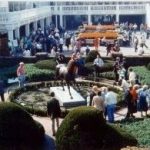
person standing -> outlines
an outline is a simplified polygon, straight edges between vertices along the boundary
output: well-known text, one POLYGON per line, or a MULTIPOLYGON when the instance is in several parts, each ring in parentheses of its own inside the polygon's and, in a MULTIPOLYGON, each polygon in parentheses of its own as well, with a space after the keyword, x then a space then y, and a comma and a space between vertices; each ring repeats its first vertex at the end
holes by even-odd
POLYGON ((55 126, 55 120, 57 125, 57 130, 59 126, 59 118, 61 114, 60 106, 59 102, 55 97, 55 93, 53 92, 51 92, 50 97, 51 95, 51 100, 47 102, 47 112, 48 116, 50 116, 52 123, 52 133, 54 137, 56 133, 55 126))
POLYGON ((94 107, 103 113, 104 113, 105 109, 103 97, 101 95, 97 95, 93 97, 92 102, 92 106, 94 107))
POLYGON ((24 87, 25 77, 25 67, 23 62, 21 62, 20 61, 19 66, 17 69, 17 75, 19 82, 19 87, 24 87))
POLYGON ((113 69, 115 76, 115 81, 118 82, 119 78, 118 69, 119 71, 120 65, 120 58, 118 57, 116 57, 116 60, 114 64, 113 65, 113 69))
POLYGON ((114 114, 116 106, 117 100, 117 96, 112 90, 111 92, 109 87, 108 90, 108 91, 106 95, 105 96, 105 105, 107 109, 108 121, 108 122, 113 123, 114 121, 114 114))
POLYGON ((128 119, 130 117, 134 118, 133 114, 134 112, 134 102, 132 100, 133 98, 131 93, 132 89, 132 87, 131 85, 127 91, 126 89, 124 100, 127 106, 127 113, 125 119, 128 119))
POLYGON ((99 72, 101 72, 101 68, 104 66, 104 62, 101 57, 100 54, 97 54, 97 58, 95 58, 93 63, 96 75, 97 76, 99 76, 99 72))
POLYGON ((5 101, 4 94, 4 84, 2 80, 0 80, 0 93, 1 101, 4 102, 5 101))

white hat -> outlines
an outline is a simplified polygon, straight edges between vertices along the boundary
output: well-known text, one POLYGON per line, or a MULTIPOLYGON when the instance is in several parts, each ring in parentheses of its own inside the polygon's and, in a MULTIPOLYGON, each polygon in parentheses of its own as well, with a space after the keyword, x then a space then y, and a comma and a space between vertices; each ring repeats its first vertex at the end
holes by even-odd
POLYGON ((21 65, 22 65, 25 63, 23 62, 18 63, 21 65))

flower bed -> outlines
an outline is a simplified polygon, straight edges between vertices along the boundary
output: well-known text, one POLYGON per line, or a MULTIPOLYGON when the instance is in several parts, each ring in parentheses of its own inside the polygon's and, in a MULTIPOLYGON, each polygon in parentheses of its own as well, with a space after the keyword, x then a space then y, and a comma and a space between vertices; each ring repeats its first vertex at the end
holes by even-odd
MULTIPOLYGON (((46 116, 47 115, 46 108, 47 102, 50 98, 49 93, 49 88, 55 86, 61 86, 61 82, 59 81, 49 81, 45 82, 31 83, 26 86, 26 88, 19 88, 12 92, 9 97, 9 100, 18 104, 25 108, 30 113, 42 116, 46 116)), ((91 81, 78 81, 78 85, 82 87, 80 91, 80 93, 86 100, 87 94, 88 89, 89 91, 89 87, 91 87, 94 85, 96 85, 100 87, 103 86, 108 86, 108 84, 102 83, 91 81)), ((122 99, 122 92, 118 88, 111 86, 111 87, 114 92, 118 93, 118 101, 119 103, 122 99)), ((64 117, 66 115, 66 111, 67 110, 63 111, 62 117, 64 117)))

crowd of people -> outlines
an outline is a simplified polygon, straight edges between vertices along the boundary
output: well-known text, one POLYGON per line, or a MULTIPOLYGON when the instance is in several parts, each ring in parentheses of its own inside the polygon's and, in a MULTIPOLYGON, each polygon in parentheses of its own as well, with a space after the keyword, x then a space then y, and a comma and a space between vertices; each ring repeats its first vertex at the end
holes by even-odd
MULTIPOLYGON (((84 77, 85 69, 85 64, 81 50, 81 41, 73 35, 71 35, 67 32, 63 33, 57 29, 53 26, 48 26, 50 27, 46 27, 44 31, 40 28, 36 31, 34 31, 27 37, 17 40, 18 46, 14 47, 10 40, 9 46, 11 55, 14 56, 20 55, 27 56, 35 55, 38 52, 47 52, 52 54, 55 56, 57 65, 56 66, 56 78, 59 74, 59 70, 63 65, 67 66, 68 73, 73 68, 76 68, 76 74, 71 74, 71 77, 75 75, 79 77, 84 77), (74 52, 71 57, 68 64, 64 54, 63 55, 64 47, 64 43, 69 51, 71 44, 71 48, 74 52), (77 66, 73 67, 71 65, 77 66)), ((143 111, 147 117, 148 106, 150 106, 150 88, 146 85, 141 84, 137 74, 133 70, 130 66, 127 66, 126 58, 122 58, 117 57, 113 65, 113 70, 115 77, 115 84, 121 87, 123 91, 123 99, 127 106, 127 113, 125 117, 126 119, 131 117, 134 118, 134 113, 141 111, 141 117, 143 117, 143 111)), ((114 115, 117 102, 117 94, 112 91, 109 87, 103 87, 99 88, 98 86, 93 86, 90 92, 87 96, 87 104, 94 107, 99 110, 104 114, 104 118, 108 117, 108 122, 113 123, 115 119, 114 115)), ((139 55, 143 55, 144 51, 143 47, 145 46, 147 49, 145 31, 141 25, 140 29, 141 31, 140 36, 137 36, 137 31, 136 33, 137 27, 135 23, 131 28, 129 25, 127 30, 125 24, 119 25, 127 31, 130 27, 132 30, 131 34, 129 31, 129 36, 130 42, 135 49, 135 52, 138 52, 139 55)), ((55 93, 51 93, 51 100, 47 104, 47 108, 48 114, 52 120, 52 131, 54 136, 56 132, 55 127, 55 119, 57 124, 57 129, 59 126, 59 119, 61 112, 58 100, 55 97, 55 93)), ((20 61, 17 71, 17 75, 19 83, 19 87, 24 87, 25 79, 25 72, 24 63, 20 61)), ((97 75, 101 72, 101 67, 104 67, 104 62, 99 53, 95 59, 94 58, 93 64, 95 71, 97 75)), ((118 41, 114 43, 112 50, 111 43, 107 43, 106 50, 108 56, 111 51, 120 52, 120 47, 118 41)), ((3 84, 0 80, 0 92, 1 100, 4 101, 4 89, 3 84)), ((87 56, 90 51, 89 46, 88 45, 85 50, 87 56)), ((98 49, 98 44, 95 44, 96 49, 98 49)))

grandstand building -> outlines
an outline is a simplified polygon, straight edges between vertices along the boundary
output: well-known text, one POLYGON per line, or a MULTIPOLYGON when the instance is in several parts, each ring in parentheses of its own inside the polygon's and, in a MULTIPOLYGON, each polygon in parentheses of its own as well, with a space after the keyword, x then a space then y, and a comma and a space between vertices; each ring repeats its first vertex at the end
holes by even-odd
POLYGON ((9 40, 14 40, 12 39, 19 38, 24 35, 28 36, 32 30, 36 30, 39 27, 44 30, 44 27, 48 25, 52 22, 59 28, 60 26, 66 29, 72 30, 76 28, 83 23, 92 24, 108 24, 113 22, 117 22, 119 23, 124 22, 135 23, 139 25, 143 23, 150 27, 150 1, 138 0, 125 0, 127 1, 119 0, 75 0, 77 1, 69 0, 55 0, 27 1, 23 1, 25 0, 19 1, 6 0, 4 1, 0 1, 0 34, 6 34, 9 40))

